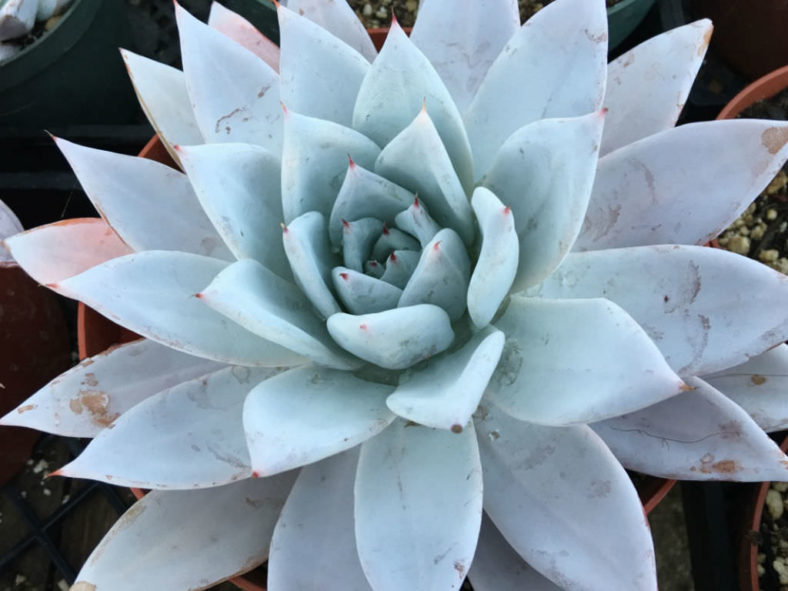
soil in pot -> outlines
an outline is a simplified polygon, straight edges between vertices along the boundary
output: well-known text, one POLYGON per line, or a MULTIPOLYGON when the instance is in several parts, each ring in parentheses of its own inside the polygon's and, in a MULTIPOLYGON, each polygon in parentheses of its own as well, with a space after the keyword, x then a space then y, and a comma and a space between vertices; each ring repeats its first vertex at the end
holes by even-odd
MULTIPOLYGON (((786 164, 766 189, 729 228, 722 233, 718 239, 719 245, 726 249, 760 261, 783 273, 788 274, 788 164, 786 164)), ((757 102, 743 111, 739 116, 745 118, 760 118, 778 120, 788 120, 788 88, 775 96, 765 100, 757 102)))
MULTIPOLYGON (((350 4, 367 28, 385 27, 390 23, 392 11, 396 16, 400 24, 404 27, 412 27, 414 23, 419 4, 417 0, 348 0, 350 4)), ((536 12, 553 0, 519 0, 519 4, 521 21, 524 22, 536 12)), ((607 0, 608 9, 622 0, 607 0)))

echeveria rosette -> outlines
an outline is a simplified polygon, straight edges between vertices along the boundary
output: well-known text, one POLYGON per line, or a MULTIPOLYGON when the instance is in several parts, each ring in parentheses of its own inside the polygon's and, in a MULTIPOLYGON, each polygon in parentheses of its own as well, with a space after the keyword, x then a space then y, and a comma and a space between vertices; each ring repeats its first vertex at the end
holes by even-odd
POLYGON ((515 0, 431 0, 423 4, 410 40, 395 23, 379 56, 347 4, 328 0, 291 0, 279 9, 281 52, 239 17, 215 4, 207 27, 177 7, 184 72, 123 52, 141 104, 182 172, 158 163, 57 141, 103 218, 55 224, 7 240, 13 255, 36 280, 85 303, 146 338, 85 361, 47 386, 2 422, 94 439, 82 455, 58 473, 154 490, 125 515, 85 565, 78 580, 102 590, 202 588, 268 559, 269 589, 457 589, 468 572, 475 588, 656 589, 653 548, 640 503, 623 467, 679 479, 788 480, 787 459, 763 432, 788 426, 787 277, 747 258, 701 246, 735 219, 788 157, 788 126, 757 120, 700 123, 673 128, 708 44, 711 25, 705 20, 659 35, 606 66, 606 12, 603 0, 557 0, 520 27, 515 0))

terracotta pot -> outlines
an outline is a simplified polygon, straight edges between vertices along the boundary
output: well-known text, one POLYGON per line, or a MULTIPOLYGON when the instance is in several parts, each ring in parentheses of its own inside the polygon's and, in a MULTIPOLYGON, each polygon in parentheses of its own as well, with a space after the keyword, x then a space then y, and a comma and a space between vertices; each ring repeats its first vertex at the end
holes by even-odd
POLYGON ((788 64, 760 78, 745 88, 730 101, 722 110, 717 117, 717 119, 733 119, 748 107, 759 101, 770 98, 775 95, 788 88, 788 64))
MULTIPOLYGON (((759 591, 759 582, 757 563, 758 539, 766 495, 771 482, 763 482, 753 486, 743 505, 743 521, 739 535, 740 545, 738 550, 739 576, 739 586, 742 591, 759 591)), ((728 103, 718 115, 717 119, 733 119, 750 106, 759 101, 770 98, 788 88, 788 65, 766 75, 746 87, 728 103)), ((781 446, 782 451, 788 450, 788 437, 781 446)))
MULTIPOLYGON (((17 264, 0 264, 0 385, 0 416, 10 412, 49 381, 70 367, 70 349, 68 335, 60 307, 55 295, 37 284, 17 264)), ((3 427, 0 431, 0 484, 5 483, 22 468, 40 434, 30 429, 15 427, 3 427)), ((24 412, 25 406, 18 410, 24 412)))
MULTIPOLYGON (((739 535, 740 545, 738 550, 739 576, 739 588, 743 591, 759 591, 760 586, 757 566, 758 542, 766 496, 772 482, 763 482, 753 485, 743 504, 743 521, 739 535)), ((788 437, 786 437, 780 447, 783 452, 788 451, 788 437)))
POLYGON ((769 72, 788 64, 788 36, 785 31, 788 20, 788 2, 783 0, 693 0, 693 12, 696 17, 710 17, 715 25, 715 31, 712 41, 713 46, 728 63, 750 79, 758 78, 769 72))

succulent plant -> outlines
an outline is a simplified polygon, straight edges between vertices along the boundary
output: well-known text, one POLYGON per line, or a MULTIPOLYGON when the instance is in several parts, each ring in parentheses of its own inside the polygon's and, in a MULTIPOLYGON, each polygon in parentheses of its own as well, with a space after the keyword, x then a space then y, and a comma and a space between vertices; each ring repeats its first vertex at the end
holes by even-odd
POLYGON ((268 586, 277 589, 458 589, 468 573, 475 589, 656 589, 654 550, 642 507, 625 468, 675 479, 788 480, 788 460, 763 431, 788 426, 788 278, 756 261, 703 245, 734 220, 788 158, 788 124, 744 119, 674 126, 708 44, 712 24, 705 20, 659 35, 608 64, 605 1, 557 0, 520 26, 515 0, 432 0, 423 3, 410 39, 395 22, 379 55, 344 1, 292 0, 278 8, 282 52, 240 17, 215 4, 207 26, 176 6, 184 72, 123 52, 142 106, 180 169, 56 140, 102 217, 43 226, 5 241, 16 259, 37 281, 92 307, 146 338, 81 362, 2 421, 93 440, 79 457, 56 473, 151 489, 108 534, 78 575, 79 589, 200 589, 268 560, 268 586))

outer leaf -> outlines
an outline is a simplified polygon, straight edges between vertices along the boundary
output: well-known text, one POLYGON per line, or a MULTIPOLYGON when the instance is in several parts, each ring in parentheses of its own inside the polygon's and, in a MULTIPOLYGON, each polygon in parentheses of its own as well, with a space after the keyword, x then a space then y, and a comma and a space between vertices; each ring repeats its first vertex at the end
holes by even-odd
POLYGON ((57 145, 68 161, 92 203, 127 245, 136 250, 171 250, 182 251, 225 259, 233 258, 201 207, 186 175, 156 161, 84 147, 61 139, 55 139, 57 145))
POLYGON ((594 424, 593 428, 604 440, 622 464, 628 468, 659 476, 692 480, 788 481, 788 459, 775 444, 742 409, 700 379, 691 377, 687 382, 696 389, 637 412, 594 424))
POLYGON ((268 567, 267 585, 271 591, 297 589, 301 591, 372 591, 360 566, 353 529, 349 526, 353 521, 353 485, 358 457, 358 447, 303 467, 274 530, 268 567), (311 565, 307 570, 305 564, 311 565))
POLYGON ((371 62, 376 58, 377 53, 365 28, 348 4, 343 1, 336 1, 326 2, 322 0, 287 0, 284 4, 293 11, 304 15, 346 43, 364 56, 371 62))
POLYGON ((120 50, 141 106, 146 116, 172 157, 177 161, 177 156, 172 148, 176 144, 188 145, 199 144, 204 141, 192 109, 186 85, 186 79, 182 71, 136 54, 127 50, 120 50))
POLYGON ((451 320, 456 322, 466 310, 466 296, 470 273, 470 261, 465 247, 457 233, 449 228, 445 228, 436 234, 431 242, 423 249, 418 263, 404 288, 397 307, 412 306, 418 304, 433 304, 441 307, 448 313, 451 320))
POLYGON ((415 193, 423 200, 434 217, 442 226, 451 228, 458 232, 466 244, 472 244, 474 235, 473 215, 466 193, 459 176, 454 169, 436 128, 426 109, 422 109, 414 120, 389 142, 380 154, 375 164, 375 171, 379 174, 415 193))
POLYGON ((0 201, 0 264, 14 262, 10 254, 1 241, 13 235, 23 231, 21 223, 16 216, 6 204, 0 201))
POLYGON ((108 350, 85 360, 46 385, 24 403, 0 420, 2 425, 26 427, 70 437, 94 437, 108 427, 116 418, 155 393, 196 377, 215 371, 223 366, 215 362, 184 354, 149 340, 143 339, 108 350))
POLYGON ((453 343, 454 336, 449 317, 443 309, 430 304, 421 304, 413 306, 397 308, 377 313, 356 316, 342 313, 335 314, 328 319, 327 326, 330 334, 339 345, 348 351, 365 360, 388 369, 404 369, 445 350, 453 343))
POLYGON ((402 290, 391 284, 381 280, 345 267, 335 267, 331 274, 334 287, 347 310, 353 314, 363 314, 380 312, 396 307, 402 294, 402 290))
POLYGON ((605 92, 607 44, 607 18, 604 1, 599 0, 565 0, 548 5, 537 13, 512 37, 491 66, 465 116, 466 125, 472 146, 476 180, 488 171, 497 150, 514 131, 538 119, 574 117, 600 110, 605 92))
POLYGON ((208 22, 209 26, 219 31, 262 59, 275 71, 279 72, 280 48, 254 27, 250 22, 240 15, 226 8, 214 0, 211 4, 208 22))
POLYGON ((216 487, 251 476, 250 461, 243 432, 242 409, 246 395, 256 384, 277 374, 282 370, 233 366, 180 384, 146 399, 121 416, 111 427, 99 434, 77 458, 58 471, 58 475, 103 481, 122 486, 131 486, 152 489, 183 489, 216 487))
POLYGON ((630 248, 570 254, 558 270, 541 285, 529 290, 528 294, 551 298, 587 298, 604 297, 618 304, 641 326, 660 349, 671 367, 681 376, 703 375, 739 364, 788 338, 788 310, 784 304, 788 295, 788 278, 762 264, 720 249, 674 245, 630 248))
POLYGON ((607 590, 622 588, 637 590, 657 590, 657 585, 652 540, 639 498, 627 474, 603 443, 587 426, 546 427, 518 421, 491 407, 480 407, 476 419, 483 470, 485 491, 484 506, 486 512, 507 540, 527 562, 556 584, 569 589, 607 590))
POLYGON ((538 121, 520 129, 511 136, 498 151, 484 184, 512 209, 521 255, 512 290, 523 289, 537 283, 549 275, 561 262, 571 248, 581 228, 596 174, 598 148, 604 120, 604 111, 570 119, 547 119, 538 121))
POLYGON ((343 220, 350 222, 367 217, 375 217, 393 226, 395 216, 402 211, 406 210, 413 200, 413 194, 405 189, 378 175, 365 169, 351 160, 344 180, 332 208, 329 223, 329 234, 332 244, 337 245, 341 242, 342 236, 343 220))
POLYGON ((646 41, 620 56, 608 65, 607 86, 604 104, 609 113, 600 151, 603 155, 638 140, 673 127, 681 112, 706 52, 713 28, 710 20, 702 19, 687 25, 665 32, 646 41))
POLYGON ((6 239, 4 243, 18 264, 40 284, 52 284, 82 272, 108 260, 131 253, 131 249, 123 242, 106 222, 98 218, 76 218, 44 225, 6 239))
POLYGON ((508 543, 492 522, 487 515, 483 515, 482 524, 478 544, 469 576, 475 591, 494 591, 524 589, 530 591, 561 591, 561 589, 545 578, 524 561, 508 543))
POLYGON ((378 591, 413 589, 428 591, 460 588, 472 560, 479 532, 482 510, 482 480, 476 437, 472 425, 460 434, 411 425, 400 419, 380 435, 362 445, 355 485, 355 532, 362 567, 372 587, 378 591))
POLYGON ((506 312, 495 324, 507 335, 505 354, 488 388, 489 397, 504 410, 520 420, 547 425, 562 425, 591 422, 641 409, 675 395, 688 387, 672 371, 656 346, 637 323, 620 307, 605 299, 581 300, 549 300, 513 296, 506 312))
POLYGON ((354 376, 348 372, 316 367, 304 367, 290 370, 255 387, 249 394, 244 405, 243 423, 255 473, 264 477, 314 462, 351 448, 378 434, 392 422, 395 416, 385 407, 385 398, 392 391, 391 387, 363 380, 354 376))
POLYGON ((704 381, 743 408, 758 424, 763 429, 768 432, 778 431, 788 426, 788 345, 781 344, 776 347, 737 366, 703 377, 704 381))
POLYGON ((459 112, 438 74, 428 60, 410 40, 395 20, 391 26, 384 47, 361 85, 353 114, 353 127, 368 136, 381 146, 385 146, 409 125, 421 108, 425 108, 433 122, 451 163, 465 191, 470 192, 473 180, 473 162, 467 135, 459 112))
POLYGON ((222 362, 243 365, 272 367, 302 363, 303 358, 286 349, 258 337, 223 317, 200 302, 194 295, 206 286, 226 266, 224 262, 192 254, 160 251, 148 251, 119 258, 97 266, 81 274, 61 282, 60 288, 125 327, 151 339, 181 351, 222 362))
POLYGON ((481 332, 468 341, 462 348, 429 361, 423 366, 402 375, 397 388, 387 399, 386 403, 390 409, 401 417, 426 426, 460 432, 466 427, 480 400, 501 356, 505 338, 503 333, 493 328, 481 332))
POLYGON ((351 129, 330 121, 312 118, 288 111, 285 122, 284 149, 282 155, 282 191, 283 209, 286 223, 309 211, 318 211, 328 218, 348 168, 348 156, 363 167, 372 168, 381 149, 365 136, 351 129))
POLYGON ((341 310, 330 290, 330 270, 333 264, 328 241, 324 217, 316 211, 310 211, 293 220, 289 226, 283 228, 283 240, 284 248, 296 282, 322 317, 327 317, 341 310))
POLYGON ((280 105, 279 80, 278 74, 261 59, 229 38, 197 20, 176 4, 176 14, 181 46, 181 52, 188 91, 200 131, 206 142, 239 142, 259 144, 275 152, 280 152, 282 144, 282 113, 280 105))
POLYGON ((354 104, 363 79, 370 67, 368 60, 344 42, 307 18, 280 6, 277 10, 281 35, 282 56, 281 81, 282 101, 291 109, 304 115, 327 120, 349 127, 352 122, 354 104))
POLYGON ((277 276, 258 262, 247 259, 233 264, 218 274, 208 287, 200 293, 200 298, 209 306, 255 334, 289 349, 320 364, 345 370, 357 367, 361 363, 339 349, 328 334, 324 323, 314 313, 311 305, 298 288, 277 276))
POLYGON ((519 256, 519 242, 510 208, 504 206, 494 194, 483 187, 478 187, 473 194, 472 204, 482 235, 482 246, 467 291, 467 306, 471 318, 476 328, 483 328, 489 324, 511 287, 517 271, 519 256))
POLYGON ((704 244, 731 224, 768 184, 788 157, 788 123, 748 119, 697 123, 681 126, 646 138, 616 151, 601 159, 585 222, 575 248, 580 251, 652 244, 704 244))
POLYGON ((411 36, 412 41, 424 54, 442 78, 459 109, 464 110, 470 102, 493 60, 497 57, 507 41, 515 34, 520 24, 517 0, 432 0, 421 5, 411 36))
POLYGON ((265 479, 249 479, 227 486, 203 490, 152 492, 139 501, 123 515, 93 552, 78 575, 74 589, 111 589, 115 591, 138 591, 142 589, 204 589, 231 576, 250 570, 267 559, 270 537, 280 512, 297 474, 292 472, 265 479), (182 566, 173 569, 174 563, 182 566))
POLYGON ((285 279, 292 275, 281 242, 279 225, 283 218, 280 188, 281 169, 278 157, 261 147, 248 144, 208 144, 194 147, 178 147, 177 151, 202 206, 236 258, 254 258, 285 279))

